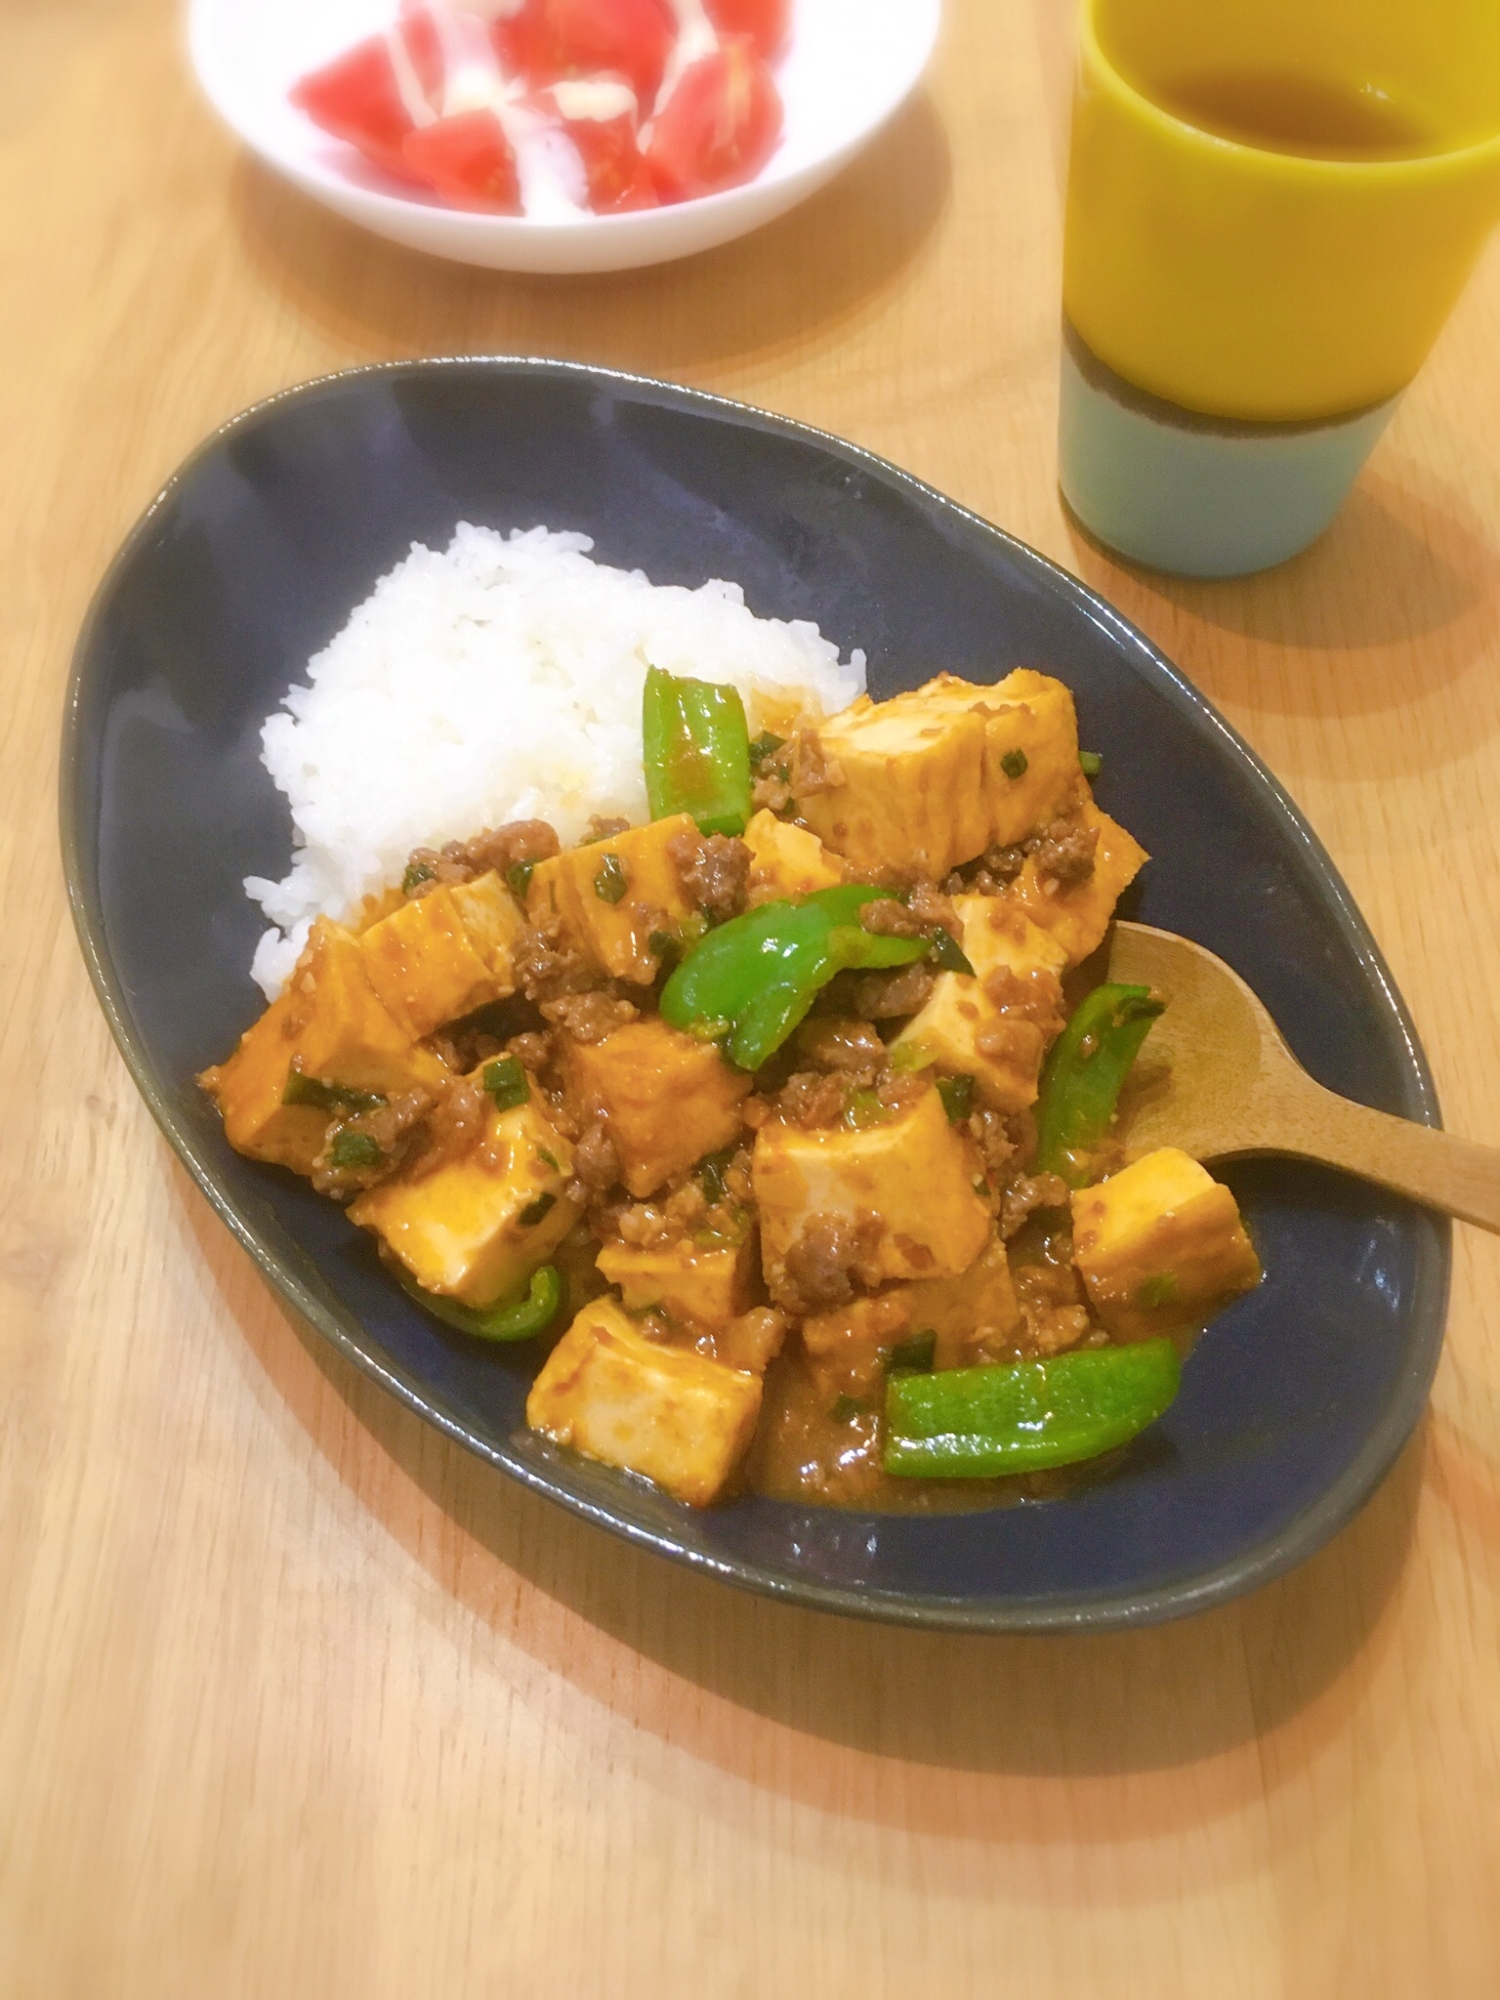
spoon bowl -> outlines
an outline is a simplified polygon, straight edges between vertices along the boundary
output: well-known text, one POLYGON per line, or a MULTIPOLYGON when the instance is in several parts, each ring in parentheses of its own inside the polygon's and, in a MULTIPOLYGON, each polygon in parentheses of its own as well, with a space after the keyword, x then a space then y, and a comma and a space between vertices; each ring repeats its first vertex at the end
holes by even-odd
POLYGON ((1131 1160, 1162 1146, 1174 1146, 1203 1161, 1267 1154, 1288 1154, 1337 1167, 1482 1227, 1500 1232, 1500 1150, 1363 1106, 1322 1087, 1297 1063, 1267 1010, 1244 980, 1214 954, 1184 938, 1139 923, 1119 922, 1114 928, 1108 968, 1111 980, 1151 986, 1169 1002, 1143 1048, 1130 1088, 1126 1149, 1131 1160))

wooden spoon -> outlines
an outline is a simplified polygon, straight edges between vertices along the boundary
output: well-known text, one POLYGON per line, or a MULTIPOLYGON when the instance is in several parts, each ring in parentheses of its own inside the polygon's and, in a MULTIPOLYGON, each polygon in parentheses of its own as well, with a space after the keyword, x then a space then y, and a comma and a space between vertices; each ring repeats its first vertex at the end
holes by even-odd
POLYGON ((1244 981, 1215 955, 1179 936, 1123 920, 1115 925, 1109 959, 1109 979, 1152 986, 1170 1003, 1147 1037, 1133 1075, 1125 1115, 1128 1158, 1170 1144, 1203 1161, 1258 1154, 1290 1154, 1334 1166, 1488 1229, 1500 1232, 1500 1150, 1355 1104, 1317 1084, 1294 1059, 1265 1008, 1244 981))

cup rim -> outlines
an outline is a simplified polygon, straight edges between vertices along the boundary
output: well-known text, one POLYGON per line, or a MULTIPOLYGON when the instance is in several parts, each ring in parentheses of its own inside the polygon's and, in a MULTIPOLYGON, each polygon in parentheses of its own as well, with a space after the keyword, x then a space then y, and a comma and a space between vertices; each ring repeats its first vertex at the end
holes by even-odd
POLYGON ((1398 159, 1335 159, 1278 150, 1219 135, 1167 110, 1128 79, 1105 52, 1096 27, 1096 13, 1103 0, 1085 0, 1079 11, 1079 77, 1091 65, 1101 78, 1119 97, 1145 113, 1149 122, 1216 153, 1254 160, 1278 178, 1327 177, 1336 181, 1369 177, 1439 179, 1468 172, 1487 155, 1500 165, 1500 128, 1488 137, 1460 147, 1398 159))

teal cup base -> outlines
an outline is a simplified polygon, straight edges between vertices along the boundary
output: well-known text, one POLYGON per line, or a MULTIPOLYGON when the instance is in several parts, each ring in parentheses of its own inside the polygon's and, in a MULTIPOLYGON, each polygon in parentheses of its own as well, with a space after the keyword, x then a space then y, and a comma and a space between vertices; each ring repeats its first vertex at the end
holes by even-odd
POLYGON ((1202 416, 1140 391, 1113 373, 1066 326, 1062 359, 1059 437, 1059 478, 1064 499, 1088 533, 1130 561, 1171 574, 1202 578, 1238 576, 1268 569, 1301 552, 1329 526, 1400 398, 1351 415, 1308 423, 1253 423, 1202 416))

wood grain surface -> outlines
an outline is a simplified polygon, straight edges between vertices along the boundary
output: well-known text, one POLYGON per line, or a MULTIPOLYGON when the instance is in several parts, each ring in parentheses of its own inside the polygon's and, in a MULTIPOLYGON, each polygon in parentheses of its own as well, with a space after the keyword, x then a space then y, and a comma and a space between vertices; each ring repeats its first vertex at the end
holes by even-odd
POLYGON ((1072 567, 1140 622, 1247 734, 1309 813, 1373 923, 1424 1034, 1454 1130, 1500 1136, 1500 374, 1500 252, 1491 253, 1333 531, 1309 555, 1259 581, 1186 585, 1130 574, 1074 536, 1054 488, 1060 225, 1070 39, 1068 0, 956 0, 927 89, 840 183, 762 235, 680 267, 584 281, 519 280, 422 261, 336 224, 245 160, 194 94, 172 0, 0 0, 0 628, 4 641, 0 1063, 0 1992, 9 2000, 495 1995, 517 2000, 796 1996, 1483 1996, 1500 1988, 1500 1244, 1460 1228, 1448 1347, 1429 1416, 1382 1492, 1322 1556, 1250 1600, 1176 1627, 1105 1638, 985 1641, 896 1633, 762 1604, 648 1559, 531 1498, 440 1439, 296 1330, 179 1170, 129 1083, 89 991, 66 912, 54 834, 56 741, 70 647, 93 584, 139 508, 208 428, 281 385, 366 359, 455 351, 544 353, 620 364, 746 397, 881 451, 1072 567))

